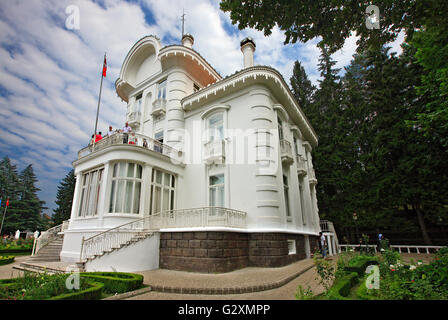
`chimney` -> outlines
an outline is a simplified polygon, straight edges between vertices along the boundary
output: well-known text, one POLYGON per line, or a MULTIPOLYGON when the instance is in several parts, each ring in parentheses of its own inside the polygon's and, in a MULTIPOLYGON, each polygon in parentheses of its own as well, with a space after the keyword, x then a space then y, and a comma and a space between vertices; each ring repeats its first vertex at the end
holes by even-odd
POLYGON ((182 45, 189 48, 192 48, 194 41, 194 39, 192 35, 187 33, 182 36, 182 45))
POLYGON ((254 52, 256 47, 255 43, 251 37, 247 37, 240 42, 241 50, 243 52, 244 64, 244 68, 246 68, 254 66, 254 52))

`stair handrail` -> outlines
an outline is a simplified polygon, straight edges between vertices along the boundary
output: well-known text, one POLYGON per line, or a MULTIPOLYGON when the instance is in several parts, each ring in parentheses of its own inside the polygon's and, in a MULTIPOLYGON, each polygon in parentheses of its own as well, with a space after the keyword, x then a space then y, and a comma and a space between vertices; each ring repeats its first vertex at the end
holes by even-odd
POLYGON ((36 255, 39 251, 39 250, 52 241, 56 239, 59 232, 61 232, 62 228, 62 224, 55 226, 45 231, 44 230, 36 240, 35 238, 35 244, 33 245, 32 256, 36 255))
MULTIPOLYGON (((152 230, 148 222, 145 226, 145 221, 150 221, 154 215, 150 215, 112 228, 99 233, 86 239, 82 236, 80 255, 79 261, 82 262, 89 256, 93 256, 120 245, 131 239, 136 233, 152 230), (127 228, 132 225, 135 225, 133 228, 127 228), (120 232, 120 230, 126 231, 128 232, 120 232), (141 228, 134 227, 136 226, 141 228)), ((157 231, 154 228, 153 231, 157 231)))
POLYGON ((222 207, 200 207, 202 208, 179 209, 161 211, 161 212, 146 216, 101 232, 86 239, 82 236, 79 261, 81 263, 90 257, 97 255, 101 255, 102 253, 119 247, 126 242, 131 240, 134 235, 143 232, 156 232, 163 228, 202 227, 208 226, 213 227, 222 226, 220 227, 242 228, 246 228, 246 212, 222 207))

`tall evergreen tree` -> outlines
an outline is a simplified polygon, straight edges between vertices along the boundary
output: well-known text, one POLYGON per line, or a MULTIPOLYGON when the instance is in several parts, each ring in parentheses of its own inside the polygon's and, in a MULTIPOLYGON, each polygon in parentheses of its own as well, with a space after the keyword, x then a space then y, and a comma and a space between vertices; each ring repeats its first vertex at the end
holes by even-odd
POLYGON ((70 217, 72 206, 73 197, 75 186, 76 181, 73 168, 60 183, 58 189, 56 199, 57 208, 53 210, 54 212, 52 219, 53 221, 53 225, 59 225, 64 221, 70 219, 70 217))
POLYGON ((316 88, 311 82, 308 77, 304 68, 299 61, 295 61, 292 78, 290 78, 290 82, 293 94, 300 106, 304 111, 306 115, 306 113, 313 101, 313 96, 316 88))

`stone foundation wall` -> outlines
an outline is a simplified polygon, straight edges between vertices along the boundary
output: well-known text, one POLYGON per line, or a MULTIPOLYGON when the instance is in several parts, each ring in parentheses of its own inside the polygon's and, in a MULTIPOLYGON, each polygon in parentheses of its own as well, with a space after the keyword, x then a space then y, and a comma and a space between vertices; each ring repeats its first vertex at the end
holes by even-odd
MULTIPOLYGON (((160 254, 159 267, 164 269, 212 273, 222 273, 250 266, 263 267, 280 267, 306 258, 304 239, 304 235, 277 233, 248 233, 226 232, 168 232, 160 234, 160 254), (296 254, 289 254, 287 239, 296 241, 296 254)), ((318 246, 317 237, 310 236, 311 253, 314 247, 318 246)))

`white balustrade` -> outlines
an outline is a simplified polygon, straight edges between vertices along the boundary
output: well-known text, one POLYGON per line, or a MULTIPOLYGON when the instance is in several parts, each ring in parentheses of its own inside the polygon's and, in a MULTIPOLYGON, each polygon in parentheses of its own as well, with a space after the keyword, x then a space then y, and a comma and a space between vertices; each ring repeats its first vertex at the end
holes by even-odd
POLYGON ((241 211, 226 208, 216 207, 205 207, 201 208, 185 209, 165 211, 139 219, 135 221, 107 230, 87 239, 82 238, 80 257, 80 261, 87 261, 85 260, 120 247, 140 235, 144 236, 156 232, 161 229, 174 228, 203 227, 215 227, 246 228, 246 213, 241 211))
POLYGON ((62 224, 51 228, 41 233, 41 234, 36 240, 35 238, 35 243, 33 246, 32 256, 36 255, 42 247, 43 247, 52 241, 57 238, 59 232, 61 232, 62 228, 62 224))

